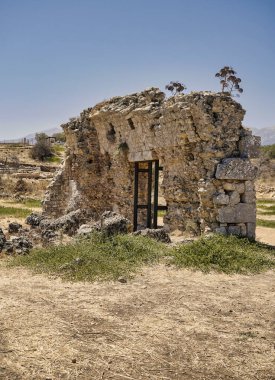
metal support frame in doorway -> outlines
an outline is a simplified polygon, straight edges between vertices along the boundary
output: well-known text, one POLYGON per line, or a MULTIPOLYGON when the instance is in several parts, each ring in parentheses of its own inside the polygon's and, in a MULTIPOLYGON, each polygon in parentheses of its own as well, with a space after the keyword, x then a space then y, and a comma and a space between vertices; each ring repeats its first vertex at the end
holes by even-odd
POLYGON ((134 173, 134 211, 133 226, 133 230, 136 231, 138 227, 138 213, 139 209, 147 209, 146 224, 146 228, 158 228, 157 220, 158 218, 158 210, 167 210, 167 206, 159 206, 158 203, 159 176, 159 171, 164 170, 159 164, 158 159, 153 161, 142 161, 143 167, 139 167, 140 162, 135 162, 134 173), (139 204, 139 173, 147 173, 147 204, 139 204), (153 206, 152 203, 152 190, 154 187, 154 193, 153 206), (147 163, 147 167, 144 167, 147 163))

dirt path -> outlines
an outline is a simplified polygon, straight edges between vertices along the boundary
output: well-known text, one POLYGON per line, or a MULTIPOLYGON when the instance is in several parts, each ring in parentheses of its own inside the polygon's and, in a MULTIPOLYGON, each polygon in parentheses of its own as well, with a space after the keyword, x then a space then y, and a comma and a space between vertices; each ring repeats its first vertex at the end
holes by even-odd
POLYGON ((273 228, 261 227, 257 227, 256 230, 256 239, 261 242, 275 246, 275 229, 273 228))
POLYGON ((0 379, 10 380, 71 379, 104 380, 108 379, 197 380, 230 380, 275 380, 275 371, 272 362, 274 358, 274 316, 272 312, 272 301, 274 301, 275 273, 269 272, 254 276, 230 276, 213 274, 205 275, 199 272, 181 271, 162 266, 144 269, 144 273, 126 284, 115 283, 73 284, 39 275, 33 275, 25 269, 7 269, 0 265, 0 305, 1 309, 0 332, 0 379))

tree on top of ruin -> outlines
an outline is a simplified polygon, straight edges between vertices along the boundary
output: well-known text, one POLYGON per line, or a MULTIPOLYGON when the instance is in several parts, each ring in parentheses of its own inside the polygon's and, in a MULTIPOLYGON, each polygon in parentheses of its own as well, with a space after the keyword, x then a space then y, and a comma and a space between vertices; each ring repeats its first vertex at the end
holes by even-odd
POLYGON ((170 83, 165 86, 165 90, 166 89, 172 93, 172 95, 176 95, 182 93, 184 93, 182 92, 188 88, 183 84, 178 81, 170 81, 170 83))
MULTIPOLYGON (((220 83, 222 88, 222 92, 228 92, 231 96, 234 91, 239 93, 243 93, 243 89, 240 86, 241 79, 236 76, 237 72, 231 67, 227 66, 224 66, 219 72, 215 74, 215 78, 216 77, 220 78, 220 83)), ((236 94, 237 97, 240 94, 236 94)))

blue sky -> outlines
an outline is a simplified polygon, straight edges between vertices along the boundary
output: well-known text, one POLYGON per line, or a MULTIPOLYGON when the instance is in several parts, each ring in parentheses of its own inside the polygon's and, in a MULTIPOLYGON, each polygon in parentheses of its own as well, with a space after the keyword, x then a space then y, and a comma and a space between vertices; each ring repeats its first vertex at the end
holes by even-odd
POLYGON ((243 81, 244 94, 238 99, 246 110, 245 125, 259 128, 275 126, 275 0, 177 0, 0 0, 0 35, 1 49, 0 72, 0 139, 21 137, 29 133, 58 126, 69 118, 78 115, 82 110, 110 97, 140 91, 146 87, 155 86, 163 89, 170 80, 179 80, 186 84, 188 91, 203 90, 219 91, 219 81, 213 76, 224 65, 233 66, 243 81))

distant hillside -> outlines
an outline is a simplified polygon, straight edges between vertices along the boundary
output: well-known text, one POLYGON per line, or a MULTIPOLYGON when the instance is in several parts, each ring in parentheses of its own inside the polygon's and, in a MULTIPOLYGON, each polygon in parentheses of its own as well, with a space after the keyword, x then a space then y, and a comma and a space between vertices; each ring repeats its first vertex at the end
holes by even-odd
POLYGON ((257 128, 251 128, 253 132, 254 135, 259 136, 261 137, 262 141, 262 145, 268 145, 275 144, 275 126, 272 127, 259 129, 257 128))

